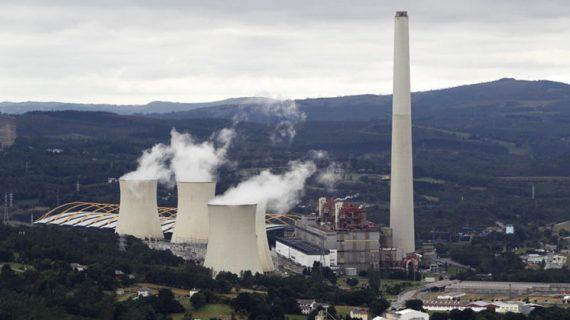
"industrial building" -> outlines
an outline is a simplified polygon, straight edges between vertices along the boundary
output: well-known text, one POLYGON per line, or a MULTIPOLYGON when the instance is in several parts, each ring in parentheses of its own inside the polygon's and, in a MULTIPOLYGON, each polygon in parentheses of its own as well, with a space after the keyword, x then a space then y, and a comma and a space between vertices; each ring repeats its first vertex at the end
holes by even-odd
POLYGON ((335 250, 329 250, 318 247, 299 239, 289 239, 278 237, 276 240, 275 251, 278 255, 304 267, 312 267, 316 261, 317 262, 326 267, 336 267, 337 261, 337 255, 335 250))
POLYGON ((461 281, 461 282, 449 284, 445 287, 446 291, 455 292, 464 292, 470 294, 492 294, 515 295, 522 295, 530 293, 553 294, 561 294, 564 292, 570 292, 570 283, 549 283, 527 282, 507 282, 485 281, 461 281))
POLYGON ((258 273, 263 273, 263 264, 259 253, 256 232, 256 217, 257 213, 255 204, 247 205, 227 205, 209 204, 208 209, 210 222, 208 244, 204 262, 204 266, 213 270, 214 274, 224 271, 239 274, 245 271, 251 271, 253 274, 258 273))
POLYGON ((162 230, 158 211, 157 200, 157 180, 130 180, 120 179, 120 202, 118 222, 117 221, 116 232, 121 235, 129 235, 144 239, 163 239, 164 237, 162 230))
POLYGON ((173 231, 171 242, 176 243, 187 243, 206 244, 208 240, 209 221, 208 216, 208 209, 207 205, 215 196, 216 182, 193 182, 177 181, 178 201, 178 207, 176 220, 176 225, 173 231))
POLYGON ((360 205, 335 199, 320 198, 318 202, 317 213, 309 216, 304 216, 295 222, 294 237, 307 242, 317 247, 335 252, 337 256, 337 267, 342 269, 355 268, 359 270, 379 269, 380 253, 380 230, 377 225, 367 220, 365 211, 360 205))

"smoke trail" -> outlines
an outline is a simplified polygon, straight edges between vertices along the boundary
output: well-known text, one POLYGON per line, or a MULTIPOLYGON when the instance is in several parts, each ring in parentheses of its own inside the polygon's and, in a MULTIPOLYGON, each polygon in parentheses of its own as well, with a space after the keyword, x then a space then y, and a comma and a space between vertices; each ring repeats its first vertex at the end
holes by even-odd
POLYGON ((343 170, 341 165, 336 162, 332 162, 328 167, 320 171, 316 178, 316 182, 326 187, 328 191, 332 191, 337 183, 342 179, 343 170))
POLYGON ((216 176, 217 169, 227 161, 227 152, 235 135, 235 129, 225 128, 210 138, 210 140, 199 143, 188 133, 182 134, 173 129, 171 132, 171 142, 169 147, 172 158, 170 168, 178 181, 191 181, 195 182, 212 181, 216 176), (219 146, 216 148, 216 141, 219 146))
POLYGON ((148 180, 155 179, 162 183, 166 184, 170 183, 172 173, 168 167, 167 162, 169 155, 169 147, 163 144, 157 144, 150 149, 144 150, 142 154, 137 161, 138 165, 137 169, 122 176, 121 179, 130 180, 148 180))
POLYGON ((274 174, 267 170, 262 171, 259 175, 250 178, 234 187, 229 189, 222 195, 215 198, 211 203, 216 204, 221 204, 266 203, 269 210, 284 213, 288 211, 297 204, 302 196, 307 179, 313 175, 317 169, 315 164, 311 161, 302 162, 298 161, 289 162, 289 170, 280 175, 274 174))
POLYGON ((273 127, 270 135, 270 139, 273 143, 292 142, 296 135, 296 124, 306 121, 306 114, 300 110, 294 100, 286 100, 266 99, 261 105, 259 98, 251 101, 247 100, 239 107, 240 111, 235 115, 233 119, 235 123, 242 121, 255 121, 267 124, 273 127))

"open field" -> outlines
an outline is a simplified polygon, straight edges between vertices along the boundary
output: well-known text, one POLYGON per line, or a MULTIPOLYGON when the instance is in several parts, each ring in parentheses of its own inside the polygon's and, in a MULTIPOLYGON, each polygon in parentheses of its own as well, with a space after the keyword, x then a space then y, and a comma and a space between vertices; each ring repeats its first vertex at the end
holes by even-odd
MULTIPOLYGON (((183 305, 192 315, 193 319, 205 319, 205 320, 213 318, 224 319, 231 319, 232 312, 231 308, 227 305, 221 304, 209 304, 199 310, 193 310, 189 302, 189 301, 184 303, 181 301, 183 305)), ((173 320, 182 320, 184 316, 184 313, 180 313, 176 314, 171 314, 173 320)), ((235 319, 243 319, 243 318, 236 316, 235 315, 235 319)))

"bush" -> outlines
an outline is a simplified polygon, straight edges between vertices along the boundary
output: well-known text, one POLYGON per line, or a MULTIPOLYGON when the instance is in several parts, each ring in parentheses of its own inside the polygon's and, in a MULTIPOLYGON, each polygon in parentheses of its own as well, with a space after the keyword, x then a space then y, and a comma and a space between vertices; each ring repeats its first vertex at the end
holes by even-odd
POLYGON ((346 282, 349 286, 354 287, 357 285, 358 285, 359 281, 357 278, 348 278, 346 282))
POLYGON ((201 293, 203 292, 198 292, 193 295, 190 300, 193 308, 196 310, 198 310, 202 308, 207 304, 207 300, 205 294, 201 293))

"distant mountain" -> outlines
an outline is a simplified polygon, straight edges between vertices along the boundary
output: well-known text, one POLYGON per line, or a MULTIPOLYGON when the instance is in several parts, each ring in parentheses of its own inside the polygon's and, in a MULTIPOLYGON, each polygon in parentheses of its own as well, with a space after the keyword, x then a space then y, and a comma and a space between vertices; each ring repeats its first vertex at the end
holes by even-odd
MULTIPOLYGON (((495 81, 461 86, 451 88, 413 93, 413 113, 416 118, 432 117, 440 112, 453 113, 472 112, 490 107, 497 108, 524 108, 543 107, 555 105, 570 105, 570 85, 563 83, 543 80, 537 81, 516 80, 511 78, 506 78, 495 81)), ((52 102, 0 102, 0 113, 11 114, 20 114, 32 111, 97 111, 110 112, 124 115, 139 114, 157 118, 175 119, 194 118, 211 118, 232 119, 238 116, 244 117, 251 121, 258 119, 263 122, 265 118, 259 117, 268 106, 279 102, 277 100, 261 97, 243 97, 203 103, 182 103, 157 101, 142 105, 85 104, 52 102)), ((368 94, 325 98, 303 99, 295 101, 300 109, 306 114, 309 121, 354 121, 389 118, 391 110, 391 95, 378 95, 368 94)))
MULTIPOLYGON (((562 104, 570 106, 570 85, 563 83, 548 81, 528 81, 506 78, 495 81, 451 88, 412 93, 414 118, 438 116, 437 112, 455 113, 472 112, 474 108, 498 107, 521 108, 543 107, 562 104)), ((296 100, 298 107, 306 114, 309 121, 355 121, 375 119, 388 119, 391 113, 391 95, 374 95, 370 94, 350 96, 296 100)), ((262 113, 265 105, 257 103, 239 104, 223 104, 179 112, 155 114, 150 116, 161 118, 220 118, 231 119, 239 114, 252 115, 262 113)))
POLYGON ((33 111, 95 111, 110 112, 124 115, 137 114, 150 114, 173 113, 205 108, 232 105, 232 106, 252 103, 255 104, 264 104, 273 102, 273 99, 258 97, 249 97, 245 98, 232 98, 220 101, 201 103, 182 103, 159 101, 151 102, 145 105, 127 105, 95 104, 66 103, 56 102, 0 102, 0 113, 11 114, 21 114, 33 111))

